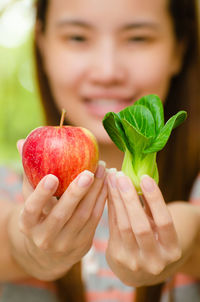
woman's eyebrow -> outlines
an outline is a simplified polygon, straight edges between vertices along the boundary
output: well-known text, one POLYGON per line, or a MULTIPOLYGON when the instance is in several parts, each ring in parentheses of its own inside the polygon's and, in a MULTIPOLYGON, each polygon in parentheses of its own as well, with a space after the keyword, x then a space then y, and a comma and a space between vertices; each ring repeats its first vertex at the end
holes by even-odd
POLYGON ((69 25, 82 27, 86 28, 90 28, 92 27, 91 24, 88 23, 80 19, 67 18, 63 18, 61 19, 56 22, 56 26, 59 27, 63 27, 69 25))
MULTIPOLYGON (((67 26, 75 26, 82 27, 88 29, 90 29, 94 27, 94 25, 84 20, 76 18, 65 17, 56 21, 56 27, 61 28, 67 26)), ((157 30, 159 29, 159 25, 157 22, 151 21, 144 21, 140 20, 142 21, 135 21, 121 25, 119 28, 120 31, 126 31, 128 30, 148 28, 157 30)))
POLYGON ((155 29, 159 29, 159 24, 155 22, 149 21, 139 21, 137 22, 133 22, 125 24, 121 29, 122 30, 130 30, 135 29, 146 28, 155 29))

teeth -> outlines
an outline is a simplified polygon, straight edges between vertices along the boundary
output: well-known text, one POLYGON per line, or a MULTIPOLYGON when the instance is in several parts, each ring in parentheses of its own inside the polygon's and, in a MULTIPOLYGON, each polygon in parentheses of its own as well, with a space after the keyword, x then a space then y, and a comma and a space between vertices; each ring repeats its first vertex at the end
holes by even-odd
POLYGON ((107 106, 119 104, 121 101, 122 100, 110 99, 94 99, 90 100, 91 103, 95 103, 95 105, 102 105, 106 106, 107 104, 107 106))

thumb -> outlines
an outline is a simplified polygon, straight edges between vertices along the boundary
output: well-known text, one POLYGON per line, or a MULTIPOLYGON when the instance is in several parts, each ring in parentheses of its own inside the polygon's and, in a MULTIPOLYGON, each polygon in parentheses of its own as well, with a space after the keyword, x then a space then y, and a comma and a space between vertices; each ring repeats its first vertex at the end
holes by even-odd
POLYGON ((22 139, 18 140, 16 145, 19 153, 22 157, 22 153, 23 145, 25 141, 25 139, 22 139))
MULTIPOLYGON (((34 190, 29 182, 27 177, 24 171, 23 174, 23 183, 22 190, 25 201, 33 191, 34 190)), ((19 154, 22 156, 23 144, 24 146, 25 139, 22 139, 18 140, 16 144, 19 154)))

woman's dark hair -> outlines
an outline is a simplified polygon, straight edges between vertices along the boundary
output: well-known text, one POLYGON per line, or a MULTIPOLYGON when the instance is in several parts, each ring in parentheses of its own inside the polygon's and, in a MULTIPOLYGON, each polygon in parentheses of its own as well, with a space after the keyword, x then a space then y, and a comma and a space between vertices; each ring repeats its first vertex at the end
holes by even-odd
MULTIPOLYGON (((160 177, 160 181, 159 185, 167 203, 173 200, 188 200, 192 184, 200 169, 199 155, 200 145, 199 135, 200 131, 200 87, 199 83, 200 77, 200 46, 198 17, 199 11, 198 0, 168 0, 169 10, 173 20, 174 29, 178 40, 184 43, 186 48, 181 72, 177 76, 172 79, 169 93, 165 105, 165 119, 180 110, 186 110, 188 114, 188 118, 186 122, 174 132, 166 146, 158 155, 158 165, 160 177)), ((47 78, 43 68, 42 59, 35 40, 34 47, 35 53, 37 78, 38 84, 47 124, 54 125, 59 124, 60 114, 55 104, 47 78)), ((77 264, 65 277, 58 281, 59 292, 61 293, 61 300, 70 302, 79 301, 84 301, 84 291, 81 279, 80 268, 80 264, 77 264)), ((137 289, 136 302, 159 302, 163 284, 155 285, 137 289)), ((37 19, 42 27, 45 32, 46 18, 48 10, 48 0, 37 0, 36 5, 37 19)))

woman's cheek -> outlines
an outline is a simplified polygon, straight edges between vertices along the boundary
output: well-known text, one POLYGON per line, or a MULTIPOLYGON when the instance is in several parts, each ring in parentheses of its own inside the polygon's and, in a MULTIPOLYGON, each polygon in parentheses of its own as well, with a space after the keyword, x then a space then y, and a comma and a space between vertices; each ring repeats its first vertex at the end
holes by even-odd
POLYGON ((86 67, 83 58, 81 59, 74 57, 68 57, 67 61, 66 59, 61 62, 58 63, 56 67, 55 65, 56 75, 56 79, 54 80, 59 81, 60 85, 65 85, 69 86, 69 88, 75 87, 78 88, 77 85, 80 85, 81 82, 84 78, 86 67))
POLYGON ((133 81, 133 85, 138 88, 137 89, 145 92, 142 94, 153 93, 154 93, 159 95, 161 99, 165 99, 169 87, 170 79, 171 81, 171 76, 169 72, 169 66, 164 62, 166 61, 152 59, 150 60, 145 60, 143 59, 140 65, 140 61, 137 61, 137 66, 133 69, 137 71, 136 72, 133 81))

